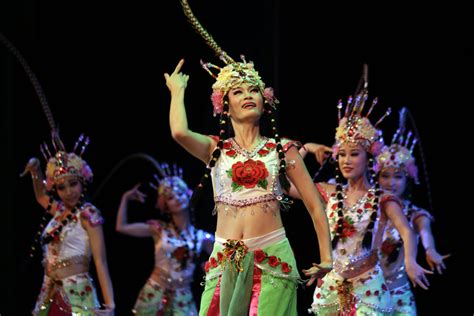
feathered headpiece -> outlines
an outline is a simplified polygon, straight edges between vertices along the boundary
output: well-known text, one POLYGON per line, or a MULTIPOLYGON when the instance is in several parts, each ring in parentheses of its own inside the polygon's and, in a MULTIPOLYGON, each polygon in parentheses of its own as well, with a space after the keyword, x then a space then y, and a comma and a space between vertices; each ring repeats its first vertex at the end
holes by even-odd
POLYGON ((363 75, 361 79, 363 82, 363 87, 356 92, 354 97, 350 96, 345 107, 340 99, 337 106, 338 110, 338 119, 339 123, 336 130, 335 143, 333 146, 333 155, 337 155, 342 144, 347 143, 351 143, 361 145, 367 151, 375 156, 379 153, 383 146, 382 132, 376 128, 382 122, 384 118, 390 114, 391 110, 389 107, 384 114, 373 126, 368 117, 379 100, 376 98, 372 101, 371 105, 364 117, 363 113, 364 107, 368 98, 368 90, 367 65, 364 65, 363 75), (341 111, 344 111, 344 116, 341 115, 341 111))
POLYGON ((220 67, 211 63, 201 62, 202 67, 216 80, 212 87, 213 91, 211 98, 214 111, 214 115, 222 113, 224 98, 231 89, 244 83, 257 87, 267 103, 273 107, 280 102, 274 96, 273 89, 269 87, 265 89, 265 84, 262 80, 259 74, 255 69, 252 61, 247 62, 243 55, 240 56, 242 61, 238 63, 233 59, 219 46, 208 32, 200 23, 194 15, 187 1, 188 0, 180 0, 185 14, 193 28, 200 34, 206 43, 226 65, 225 67, 220 67), (219 71, 217 75, 210 70, 215 69, 219 71))
POLYGON ((402 108, 399 113, 399 126, 395 134, 393 135, 390 146, 385 146, 382 151, 377 157, 376 171, 379 171, 391 167, 403 170, 410 177, 418 184, 419 183, 418 174, 418 170, 412 153, 417 142, 417 138, 412 136, 412 132, 406 130, 406 116, 407 110, 406 108, 402 108))
POLYGON ((181 197, 184 193, 190 199, 192 192, 186 183, 183 179, 183 169, 174 164, 172 170, 167 163, 157 164, 157 165, 159 174, 154 174, 154 176, 156 183, 150 182, 151 187, 157 190, 158 196, 158 204, 160 209, 166 209, 166 201, 171 194, 174 194, 181 197))

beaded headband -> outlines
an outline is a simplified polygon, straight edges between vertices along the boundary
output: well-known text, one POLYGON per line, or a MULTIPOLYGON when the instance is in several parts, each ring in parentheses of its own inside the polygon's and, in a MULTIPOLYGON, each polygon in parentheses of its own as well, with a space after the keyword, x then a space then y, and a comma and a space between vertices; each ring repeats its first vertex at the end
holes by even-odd
POLYGON ((166 200, 170 195, 174 193, 179 196, 185 194, 189 197, 191 196, 192 192, 186 183, 183 179, 183 170, 174 163, 172 170, 166 162, 161 164, 156 164, 159 166, 158 170, 160 174, 154 174, 154 178, 157 183, 150 182, 151 187, 157 190, 158 196, 158 203, 160 209, 165 209, 165 204, 166 200))

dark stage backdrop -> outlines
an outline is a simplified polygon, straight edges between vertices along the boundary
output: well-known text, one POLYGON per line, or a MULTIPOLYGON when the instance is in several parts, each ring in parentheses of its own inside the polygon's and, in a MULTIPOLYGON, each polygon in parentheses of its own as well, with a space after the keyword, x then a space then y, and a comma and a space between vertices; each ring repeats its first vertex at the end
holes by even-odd
MULTIPOLYGON (((465 179, 471 175, 470 143, 463 141, 473 134, 468 131, 467 107, 473 104, 467 92, 472 86, 472 36, 467 30, 472 14, 471 5, 449 4, 414 5, 408 2, 397 2, 374 5, 333 3, 310 4, 306 1, 242 1, 226 2, 214 1, 190 1, 195 13, 221 46, 236 59, 241 54, 254 61, 266 84, 274 87, 280 101, 281 135, 305 142, 313 141, 332 145, 337 119, 336 101, 353 93, 364 62, 369 64, 370 94, 379 97, 379 104, 371 117, 378 118, 389 105, 395 112, 380 125, 390 137, 396 128, 398 110, 403 106, 410 107, 422 138, 432 191, 435 239, 440 253, 452 253, 446 274, 430 276, 431 287, 429 291, 414 289, 420 315, 443 314, 452 309, 472 312, 471 304, 463 299, 462 282, 472 282, 464 254, 472 248, 470 212, 472 207, 464 192, 465 179)), ((136 159, 128 162, 97 192, 98 188, 116 163, 128 155, 142 151, 161 161, 177 162, 184 168, 185 180, 194 187, 204 171, 203 164, 189 155, 171 139, 168 123, 169 95, 162 73, 172 71, 180 58, 185 58, 184 72, 190 74, 186 100, 190 128, 203 133, 217 134, 217 124, 209 98, 213 81, 200 67, 199 59, 221 64, 186 21, 178 1, 159 1, 149 2, 8 0, 0 3, 0 29, 22 52, 36 73, 45 91, 66 146, 71 149, 79 134, 84 133, 92 139, 84 157, 93 168, 95 179, 89 190, 95 205, 103 212, 109 266, 114 287, 118 315, 129 315, 137 294, 153 267, 153 246, 151 240, 122 236, 114 232, 115 216, 121 194, 138 182, 148 183, 154 170, 148 162, 136 159)), ((1 112, 3 205, 0 226, 2 233, 2 285, 8 294, 2 296, 0 315, 27 315, 33 307, 42 279, 41 254, 30 260, 27 253, 39 226, 42 210, 35 202, 30 179, 17 177, 30 157, 40 157, 39 144, 49 140, 49 128, 33 89, 20 65, 4 47, 0 47, 1 64, 0 71, 1 112)), ((300 202, 282 216, 300 269, 318 261, 316 237, 309 216, 300 202)), ((198 226, 210 232, 215 230, 215 218, 211 217, 212 197, 208 189, 196 215, 198 226)), ((150 191, 150 201, 144 207, 134 206, 129 211, 131 220, 143 220, 156 216, 152 201, 156 196, 150 191)), ((306 289, 298 289, 299 313, 303 315, 310 304, 314 288, 306 289)), ((417 201, 420 206, 429 207, 426 194, 418 194, 417 201)), ((317 170, 317 164, 309 156, 306 160, 311 174, 317 170)), ((197 302, 202 288, 196 283, 197 302)), ((420 254, 420 263, 426 265, 420 254)))

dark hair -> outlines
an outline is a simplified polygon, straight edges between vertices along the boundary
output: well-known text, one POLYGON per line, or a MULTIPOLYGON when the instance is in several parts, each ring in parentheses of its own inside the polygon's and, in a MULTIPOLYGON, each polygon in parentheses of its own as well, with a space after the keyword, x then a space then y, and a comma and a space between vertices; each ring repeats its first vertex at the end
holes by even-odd
MULTIPOLYGON (((211 172, 221 154, 221 153, 225 139, 227 139, 229 131, 233 131, 232 124, 229 124, 229 110, 228 97, 225 95, 223 110, 219 118, 219 139, 216 147, 211 155, 211 159, 198 185, 194 191, 190 201, 190 207, 194 209, 202 194, 204 187, 211 176, 211 172)), ((290 184, 286 174, 286 166, 285 153, 281 144, 281 140, 278 129, 278 123, 276 109, 274 108, 265 100, 264 105, 264 111, 269 114, 270 120, 271 131, 277 145, 276 148, 279 160, 280 160, 278 176, 281 187, 287 191, 290 189, 290 184)))
MULTIPOLYGON (((377 217, 377 213, 379 206, 379 200, 382 193, 374 168, 373 164, 374 160, 373 155, 367 152, 369 174, 370 176, 370 182, 374 185, 375 191, 375 196, 373 201, 369 224, 367 226, 366 231, 363 238, 362 245, 364 249, 370 249, 372 244, 373 234, 373 230, 377 217)), ((343 210, 344 206, 343 199, 343 188, 342 175, 339 168, 338 163, 336 163, 336 197, 338 201, 336 211, 338 216, 336 232, 334 237, 332 240, 332 248, 335 249, 336 248, 341 235, 343 231, 343 227, 344 215, 343 210)), ((336 158, 337 162, 338 162, 338 157, 336 158)))

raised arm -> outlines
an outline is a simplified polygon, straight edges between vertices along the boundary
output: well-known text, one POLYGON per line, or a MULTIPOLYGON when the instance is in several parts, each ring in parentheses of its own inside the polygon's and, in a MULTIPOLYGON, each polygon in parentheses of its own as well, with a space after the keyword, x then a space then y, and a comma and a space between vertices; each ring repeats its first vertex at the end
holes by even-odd
POLYGON ((295 160, 294 166, 290 165, 287 171, 288 176, 304 203, 312 219, 315 230, 318 238, 321 261, 322 262, 321 266, 325 266, 328 268, 332 268, 332 255, 328 220, 323 207, 323 204, 307 170, 302 158, 295 147, 291 147, 286 154, 287 161, 295 160))
POLYGON ((211 138, 211 137, 194 132, 189 129, 184 102, 184 98, 185 92, 189 78, 189 75, 180 72, 185 60, 181 59, 172 74, 165 73, 164 76, 171 95, 171 101, 169 117, 170 127, 173 139, 191 154, 202 161, 207 164, 209 162, 211 155, 211 151, 216 145, 216 141, 211 138))
POLYGON ((432 271, 436 268, 439 274, 442 274, 443 269, 446 269, 446 267, 443 260, 448 258, 450 255, 440 255, 436 249, 433 235, 431 229, 431 220, 428 216, 422 215, 415 218, 414 223, 417 230, 421 238, 422 244, 425 250, 425 254, 426 260, 432 271))
POLYGON ((39 160, 35 157, 30 159, 25 167, 25 169, 21 176, 23 176, 29 173, 31 174, 33 187, 34 189, 35 197, 38 203, 50 213, 54 215, 54 214, 57 209, 57 205, 58 203, 54 200, 50 199, 50 197, 47 193, 44 179, 45 179, 44 175, 41 169, 39 160))
POLYGON ((152 237, 152 231, 149 224, 143 223, 128 223, 128 202, 131 200, 135 200, 144 203, 146 195, 139 191, 138 188, 141 184, 137 184, 130 190, 125 192, 122 196, 121 202, 119 208, 116 221, 116 230, 117 232, 137 237, 152 237))
POLYGON ((403 213, 400 205, 393 201, 388 201, 382 204, 382 209, 398 231, 403 241, 405 257, 405 266, 407 274, 415 288, 417 284, 424 289, 428 289, 429 283, 425 275, 426 274, 432 274, 433 272, 422 268, 416 261, 417 249, 417 245, 415 233, 411 228, 406 217, 403 213))

